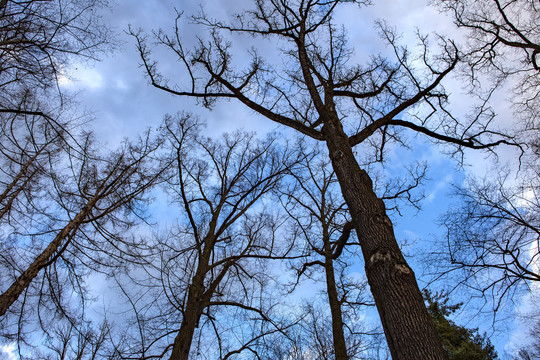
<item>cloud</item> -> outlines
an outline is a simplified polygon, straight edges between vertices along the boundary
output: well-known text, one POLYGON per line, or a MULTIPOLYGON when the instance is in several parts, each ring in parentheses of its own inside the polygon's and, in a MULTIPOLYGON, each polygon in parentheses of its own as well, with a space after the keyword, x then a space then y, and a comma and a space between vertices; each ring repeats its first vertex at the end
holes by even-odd
POLYGON ((58 79, 60 86, 69 89, 86 89, 93 90, 101 88, 104 86, 104 82, 102 74, 94 67, 90 68, 81 66, 77 66, 72 68, 70 72, 66 74, 61 74, 58 79))
POLYGON ((5 360, 16 360, 17 358, 15 353, 15 349, 16 347, 15 343, 11 343, 9 344, 0 346, 0 357, 5 360))

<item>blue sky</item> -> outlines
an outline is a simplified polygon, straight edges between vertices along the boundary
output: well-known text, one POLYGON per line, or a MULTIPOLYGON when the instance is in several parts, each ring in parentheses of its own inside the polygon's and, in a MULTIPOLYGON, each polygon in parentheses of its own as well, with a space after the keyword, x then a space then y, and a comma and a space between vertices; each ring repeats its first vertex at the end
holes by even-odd
MULTIPOLYGON (((197 11, 198 1, 154 0, 150 1, 117 0, 115 5, 104 12, 104 16, 111 24, 117 37, 118 48, 103 57, 100 62, 88 64, 75 64, 68 71, 69 76, 61 80, 63 90, 72 93, 78 92, 79 106, 94 115, 93 128, 102 142, 113 146, 124 138, 137 136, 146 128, 159 126, 165 114, 181 111, 193 112, 208 124, 208 134, 213 137, 240 127, 262 134, 273 130, 288 131, 260 118, 234 101, 219 101, 212 112, 197 105, 193 99, 174 97, 151 87, 139 66, 140 60, 136 51, 134 39, 125 33, 129 25, 148 31, 158 28, 170 29, 173 25, 175 7, 189 15, 197 11)), ((489 163, 483 153, 467 153, 465 169, 458 169, 455 162, 423 139, 416 138, 413 152, 397 148, 389 155, 397 161, 424 159, 430 164, 429 179, 424 189, 427 197, 420 212, 413 209, 406 210, 403 217, 394 218, 397 238, 412 244, 423 243, 441 235, 440 229, 434 224, 452 201, 448 196, 452 185, 463 181, 466 173, 482 174, 489 163)), ((348 6, 336 13, 336 20, 344 23, 349 33, 351 46, 356 48, 356 55, 360 61, 370 54, 386 50, 381 48, 381 43, 374 30, 373 20, 382 18, 403 33, 403 41, 415 44, 415 29, 420 28, 425 34, 436 30, 459 38, 463 36, 454 30, 450 20, 427 5, 427 1, 419 0, 409 1, 402 0, 387 2, 380 1, 374 6, 364 8, 360 16, 348 6)), ((229 1, 210 0, 204 2, 205 9, 217 17, 225 17, 235 12, 229 1)), ((162 59, 160 64, 166 73, 174 75, 176 63, 165 54, 156 53, 156 57, 162 59)), ((462 106, 467 100, 457 79, 447 84, 462 106)), ((511 117, 504 101, 498 101, 502 123, 511 117)), ((420 260, 416 255, 411 260, 417 276, 421 275, 420 260)), ((501 161, 508 161, 512 155, 503 148, 501 161)), ((506 342, 503 337, 497 340, 499 353, 506 342)), ((248 0, 234 2, 237 9, 241 9, 248 0)), ((482 325, 469 322, 469 326, 474 327, 482 325)), ((187 26, 186 31, 188 36, 191 28, 187 26)), ((248 41, 239 47, 250 45, 248 41)), ((387 171, 399 172, 399 168, 387 171)), ((420 278, 421 286, 425 282, 420 278)), ((487 324, 485 330, 491 325, 487 324)))

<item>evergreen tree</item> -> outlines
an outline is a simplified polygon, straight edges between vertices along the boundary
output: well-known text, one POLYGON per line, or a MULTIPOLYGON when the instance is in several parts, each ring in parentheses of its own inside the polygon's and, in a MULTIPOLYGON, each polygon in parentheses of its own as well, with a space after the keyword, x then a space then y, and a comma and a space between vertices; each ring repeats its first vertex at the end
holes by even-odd
POLYGON ((427 304, 427 309, 441 338, 444 347, 450 360, 492 360, 499 359, 494 348, 486 334, 480 335, 477 329, 468 329, 453 322, 447 318, 461 307, 463 303, 452 305, 448 304, 449 299, 448 294, 442 293, 431 294, 428 289, 424 289, 424 298, 427 304))

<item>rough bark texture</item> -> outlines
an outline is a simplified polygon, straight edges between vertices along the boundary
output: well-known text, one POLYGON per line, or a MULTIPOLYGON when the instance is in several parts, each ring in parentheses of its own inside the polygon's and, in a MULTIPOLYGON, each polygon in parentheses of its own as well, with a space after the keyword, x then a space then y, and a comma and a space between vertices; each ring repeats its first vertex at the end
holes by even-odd
POLYGON ((354 156, 347 137, 336 115, 329 111, 330 115, 325 119, 323 131, 330 157, 346 202, 349 208, 362 249, 368 281, 378 309, 393 360, 447 359, 441 342, 426 309, 413 272, 404 259, 394 234, 392 224, 386 213, 384 203, 375 194, 371 180, 367 173, 360 168, 354 156))

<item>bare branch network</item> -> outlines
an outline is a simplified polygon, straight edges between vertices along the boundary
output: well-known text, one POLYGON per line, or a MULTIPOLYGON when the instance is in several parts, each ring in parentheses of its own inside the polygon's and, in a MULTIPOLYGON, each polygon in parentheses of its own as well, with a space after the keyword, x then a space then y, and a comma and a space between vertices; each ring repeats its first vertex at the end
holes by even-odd
POLYGON ((469 35, 464 44, 440 35, 416 35, 416 47, 403 46, 398 31, 382 20, 375 24, 385 54, 357 54, 362 44, 351 43, 338 11, 361 12, 371 0, 254 0, 230 19, 215 19, 203 10, 190 17, 177 10, 171 29, 142 30, 133 25, 127 31, 140 57, 142 71, 154 88, 211 109, 221 100, 234 101, 253 115, 286 127, 302 139, 288 142, 275 133, 262 138, 239 130, 212 140, 197 117, 183 112, 166 116, 159 128, 123 142, 116 150, 106 149, 88 128, 85 115, 77 114, 59 83, 72 62, 93 59, 110 47, 109 31, 101 22, 99 11, 108 1, 0 0, 0 334, 5 341, 16 344, 20 358, 188 359, 193 358, 290 360, 379 358, 445 360, 453 355, 432 320, 439 300, 443 301, 438 324, 448 324, 446 301, 419 288, 416 274, 404 255, 390 216, 401 213, 404 202, 419 210, 429 164, 417 160, 411 167, 402 160, 397 178, 385 171, 392 151, 415 146, 410 134, 433 141, 463 164, 466 149, 488 152, 512 148, 521 166, 517 185, 511 186, 503 175, 495 182, 470 181, 457 191, 461 202, 444 217, 446 247, 435 251, 439 267, 435 276, 460 274, 452 284, 477 289, 483 298, 497 306, 540 279, 538 272, 538 194, 539 4, 528 0, 446 0, 436 3, 469 35), (499 129, 493 104, 502 86, 514 82, 511 102, 519 123, 512 129, 499 129), (447 86, 454 73, 467 82, 471 107, 457 110, 447 86), (376 307, 381 327, 372 327, 363 321, 366 307, 376 307), (160 66, 159 49, 176 58, 172 71, 160 66), (304 286, 314 295, 300 303, 291 301, 304 286), (95 301, 97 295, 104 301, 102 310, 95 301), (197 30, 185 33, 186 24, 197 30))

